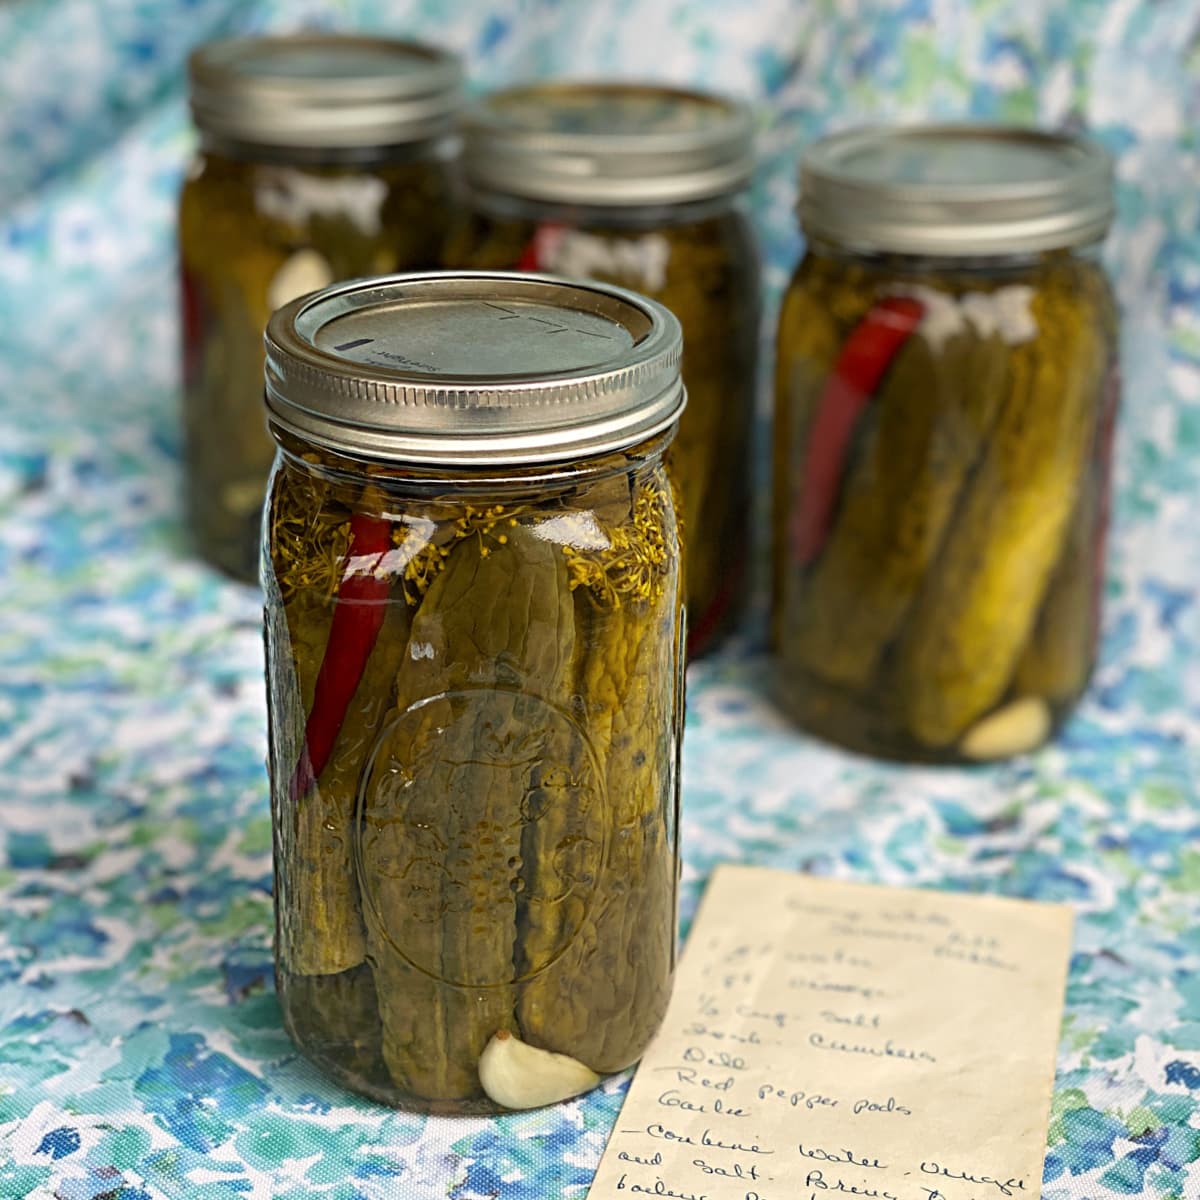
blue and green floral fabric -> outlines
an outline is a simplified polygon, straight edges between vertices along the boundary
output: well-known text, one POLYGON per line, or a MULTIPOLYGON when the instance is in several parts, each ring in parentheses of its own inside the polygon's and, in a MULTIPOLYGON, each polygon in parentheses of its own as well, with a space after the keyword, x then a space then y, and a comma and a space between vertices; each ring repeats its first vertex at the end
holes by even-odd
POLYGON ((771 709, 758 625, 722 656, 692 668, 684 772, 685 920, 716 862, 749 861, 857 880, 999 892, 1072 903, 1078 916, 1045 1172, 1044 1200, 1198 1200, 1200 1188, 1200 392, 1200 12, 1187 0, 756 0, 626 0, 589 4, 567 0, 279 0, 5 0, 0 13, 0 1196, 74 1200, 395 1200, 582 1197, 621 1101, 624 1080, 562 1108, 493 1120, 422 1119, 389 1111, 339 1091, 299 1058, 282 1030, 271 978, 272 911, 259 598, 189 559, 180 524, 173 203, 190 146, 180 64, 189 45, 224 31, 315 23, 420 35, 461 51, 478 86, 562 72, 667 78, 745 94, 759 105, 763 162, 751 196, 775 301, 801 248, 793 218, 795 152, 817 133, 856 121, 968 115, 1087 128, 1118 156, 1120 217, 1105 252, 1124 306, 1126 391, 1102 661, 1089 697, 1056 746, 1009 765, 975 770, 900 769, 850 757, 798 736, 771 709))

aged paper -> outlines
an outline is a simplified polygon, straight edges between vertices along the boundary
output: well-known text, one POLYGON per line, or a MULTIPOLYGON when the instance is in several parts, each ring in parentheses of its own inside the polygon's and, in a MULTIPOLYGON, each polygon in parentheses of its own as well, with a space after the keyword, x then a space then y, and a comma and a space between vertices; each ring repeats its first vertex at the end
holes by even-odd
POLYGON ((639 1196, 700 1200, 992 1200, 1040 1197, 1045 1140, 1071 934, 1072 913, 1064 906, 984 896, 847 884, 765 869, 726 865, 714 873, 684 952, 666 1022, 638 1070, 591 1189, 588 1200, 633 1200, 639 1196))

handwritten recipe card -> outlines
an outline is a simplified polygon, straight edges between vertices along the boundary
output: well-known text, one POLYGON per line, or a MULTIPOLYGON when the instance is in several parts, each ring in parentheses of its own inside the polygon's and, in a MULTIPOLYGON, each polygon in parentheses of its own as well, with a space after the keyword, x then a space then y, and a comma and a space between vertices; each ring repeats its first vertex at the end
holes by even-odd
POLYGON ((1046 1132, 1073 918, 1067 907, 994 897, 840 883, 765 869, 724 865, 713 875, 685 949, 665 1023, 638 1070, 590 1191, 588 1200, 632 1200, 639 1196, 700 1200, 995 1200, 1040 1197, 1046 1132))

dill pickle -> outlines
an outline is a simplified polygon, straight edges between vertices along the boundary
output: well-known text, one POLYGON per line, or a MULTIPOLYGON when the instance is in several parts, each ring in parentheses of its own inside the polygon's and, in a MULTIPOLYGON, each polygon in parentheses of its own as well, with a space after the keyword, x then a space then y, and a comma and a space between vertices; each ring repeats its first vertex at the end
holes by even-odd
POLYGON ((960 742, 983 718, 1025 695, 1044 699, 1054 719, 1040 726, 1043 737, 1080 693, 1094 653, 1094 588, 1099 538, 1095 516, 1109 471, 1108 450, 1097 446, 1106 368, 1115 342, 1115 315, 1104 274, 1091 263, 1055 252, 992 274, 944 263, 842 259, 812 252, 800 269, 782 309, 777 380, 774 588, 772 628, 781 700, 803 725, 832 740, 885 757, 935 761, 977 756, 960 742), (877 300, 892 295, 915 296, 926 308, 923 322, 901 346, 855 426, 827 537, 811 560, 802 561, 793 553, 790 526, 798 501, 808 431, 843 343, 877 300))
POLYGON ((476 1062, 492 1033, 514 1027, 512 979, 523 808, 531 778, 541 772, 545 744, 529 734, 543 704, 561 699, 573 648, 574 627, 564 561, 556 548, 519 524, 508 528, 505 543, 493 550, 468 540, 456 545, 413 619, 412 644, 430 648, 428 654, 407 656, 397 680, 399 718, 385 736, 363 796, 362 884, 372 892, 367 924, 382 1019, 384 1056, 396 1086, 434 1100, 466 1098, 477 1093, 476 1062), (440 857, 412 853, 412 829, 431 830, 440 857), (394 795, 397 777, 405 790, 401 806, 394 795))
POLYGON ((1041 336, 1036 346, 1017 346, 1012 354, 1015 383, 998 417, 986 452, 976 467, 934 571, 928 578, 897 651, 896 684, 903 720, 918 741, 934 747, 950 745, 1005 695, 1060 556, 1067 544, 1071 516, 1077 504, 1098 415, 1098 399, 1108 350, 1097 327, 1085 318, 1075 297, 1053 279, 1033 298, 1032 309, 1041 336))
MULTIPOLYGON (((612 541, 627 544, 644 558, 647 570, 630 577, 623 554, 614 560, 622 570, 591 577, 588 589, 576 593, 577 636, 576 687, 584 702, 585 720, 603 777, 608 807, 608 842, 600 868, 603 884, 587 914, 575 914, 581 928, 561 958, 522 987, 518 1012, 523 1038, 539 1046, 576 1057, 598 1072, 618 1071, 637 1059, 662 1019, 668 994, 675 935, 671 880, 674 864, 672 828, 674 787, 671 714, 677 702, 671 643, 679 622, 678 599, 660 581, 670 562, 667 552, 671 502, 666 490, 642 487, 635 493, 627 537, 614 529, 612 541)), ((528 946, 545 940, 545 930, 534 925, 525 935, 528 946)))
POLYGON ((806 585, 800 620, 791 632, 797 658, 814 674, 849 687, 863 687, 872 680, 883 654, 905 618, 937 553, 966 477, 989 434, 1008 382, 1007 353, 1000 340, 961 332, 935 351, 922 336, 913 337, 901 350, 879 393, 869 434, 844 483, 839 512, 826 549, 815 564, 806 585))

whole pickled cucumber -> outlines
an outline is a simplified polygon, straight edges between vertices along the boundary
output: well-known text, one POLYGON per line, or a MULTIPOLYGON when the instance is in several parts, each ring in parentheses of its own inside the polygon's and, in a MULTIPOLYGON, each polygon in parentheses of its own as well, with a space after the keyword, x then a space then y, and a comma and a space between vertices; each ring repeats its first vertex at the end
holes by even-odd
MULTIPOLYGON (((562 957, 522 986, 517 1010, 523 1037, 534 1044, 578 1059, 600 1073, 624 1068, 638 1056, 662 1018, 668 993, 674 942, 673 752, 670 744, 676 679, 670 664, 679 621, 678 598, 672 590, 641 596, 579 588, 575 595, 577 635, 576 688, 585 705, 585 725, 604 774, 609 840, 590 905, 562 957)), ((547 932, 534 928, 524 936, 536 940, 547 932)))
MULTIPOLYGON (((1100 607, 1104 565, 1104 540, 1107 530, 1112 444, 1120 398, 1119 375, 1114 358, 1108 363, 1103 407, 1099 419, 1090 463, 1072 520, 1070 535, 1017 671, 1014 686, 1016 693, 1041 696, 1058 707, 1073 700, 1087 683, 1099 635, 1100 607)), ((1108 293, 1101 291, 1095 296, 1101 323, 1115 335, 1115 316, 1108 293)))
MULTIPOLYGON (((568 678, 570 694, 564 697, 566 719, 579 732, 577 737, 558 738, 555 756, 544 765, 537 795, 538 820, 527 823, 522 835, 522 883, 517 906, 519 936, 516 948, 517 976, 524 981, 547 969, 566 942, 582 924, 602 867, 599 859, 607 816, 604 806, 604 764, 597 755, 589 715, 590 703, 580 669, 595 635, 589 589, 577 590, 573 602, 575 655, 568 678)), ((611 529, 628 527, 632 519, 632 500, 629 480, 623 474, 584 488, 573 500, 573 506, 596 524, 590 535, 597 544, 611 544, 611 529)))
POLYGON ((1077 502, 1096 420, 1094 400, 1103 370, 1105 347, 1100 333, 1063 282, 1050 277, 1031 303, 1039 335, 1034 341, 1012 348, 1010 360, 1015 383, 998 417, 987 450, 976 465, 934 570, 929 572, 895 656, 895 694, 902 721, 913 736, 929 747, 948 746, 1002 698, 1010 683, 1068 535, 1071 517, 1077 502))
POLYGON ((327 643, 348 554, 353 551, 347 530, 350 508, 381 512, 385 502, 379 487, 368 484, 357 497, 344 493, 318 475, 302 476, 283 472, 271 500, 275 576, 293 634, 290 645, 304 713, 291 713, 296 757, 274 772, 283 858, 277 914, 280 957, 292 973, 312 975, 342 973, 364 961, 365 940, 352 862, 356 834, 355 801, 360 777, 385 712, 393 682, 408 641, 408 617, 398 577, 374 603, 385 605, 383 621, 335 737, 328 760, 315 784, 294 795, 307 715, 312 711, 315 686, 326 655, 339 652, 327 643))
POLYGON ((490 550, 473 537, 456 543, 413 618, 409 650, 397 677, 397 713, 383 739, 363 796, 360 872, 369 947, 383 1026, 383 1056, 396 1086, 429 1100, 463 1099, 478 1094, 477 1059, 495 1031, 514 1028, 514 958, 518 872, 526 800, 542 761, 537 731, 546 701, 563 692, 573 652, 574 624, 562 555, 524 526, 512 526, 503 545, 490 550))
POLYGON ((395 588, 386 600, 387 612, 327 763, 312 790, 296 800, 293 857, 288 867, 287 901, 279 922, 283 958, 297 974, 330 974, 348 970, 365 960, 366 942, 354 865, 355 842, 358 835, 356 805, 362 774, 388 710, 393 685, 409 647, 409 611, 395 588))
POLYGON ((937 351, 918 333, 902 347, 872 407, 874 424, 843 485, 837 519, 809 577, 789 637, 794 656, 808 670, 835 683, 853 687, 866 686, 906 616, 939 549, 967 475, 985 445, 1008 386, 1008 348, 998 336, 982 338, 970 330, 951 335, 937 351))
POLYGON ((1054 704, 1069 701, 1083 689, 1088 677, 1096 639, 1095 568, 1099 498, 1095 480, 1087 480, 1072 518, 1069 538, 1048 589, 1015 674, 1014 689, 1017 694, 1039 696, 1054 704))

